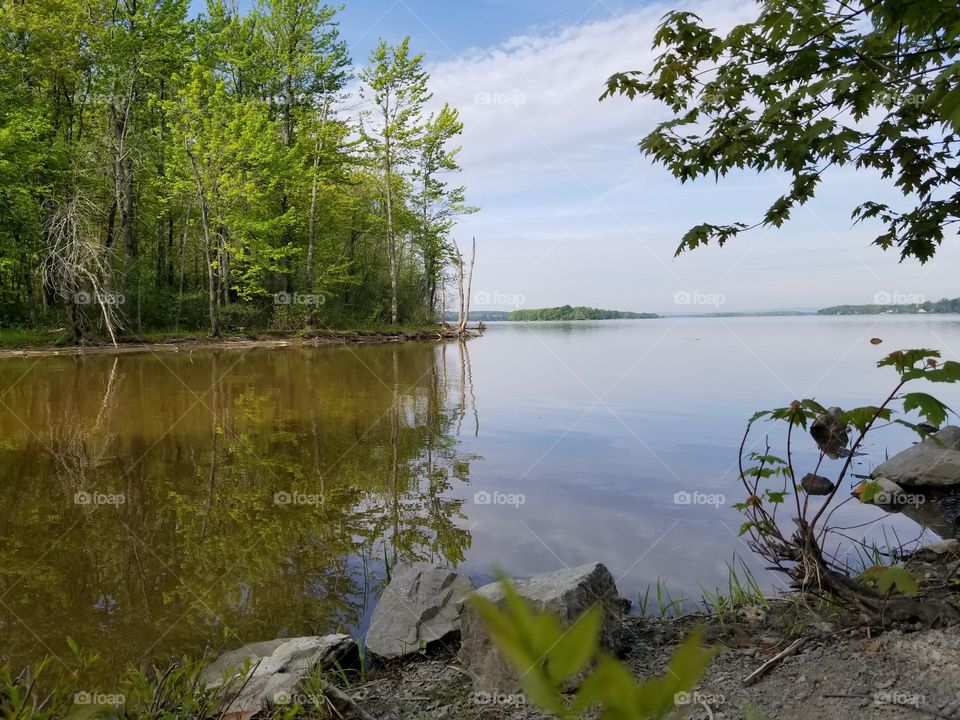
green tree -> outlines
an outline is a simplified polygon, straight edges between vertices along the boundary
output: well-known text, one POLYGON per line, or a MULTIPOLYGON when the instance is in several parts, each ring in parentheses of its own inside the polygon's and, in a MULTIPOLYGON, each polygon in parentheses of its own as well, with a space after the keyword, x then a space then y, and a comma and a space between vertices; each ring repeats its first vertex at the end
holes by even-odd
POLYGON ((432 319, 436 312, 438 282, 442 282, 443 272, 452 255, 449 235, 459 216, 477 210, 466 205, 464 186, 449 187, 445 175, 461 171, 456 159, 461 148, 448 146, 463 132, 463 125, 456 110, 445 104, 439 113, 431 114, 426 123, 419 147, 419 157, 413 174, 416 190, 414 201, 418 223, 417 242, 423 263, 424 281, 423 299, 427 316, 432 319))
POLYGON ((684 235, 677 253, 715 240, 720 244, 757 225, 781 227, 795 207, 810 200, 828 169, 846 166, 877 172, 906 198, 902 209, 877 201, 864 201, 852 211, 855 220, 879 219, 885 227, 873 242, 881 248, 899 247, 901 257, 929 261, 944 238, 945 230, 960 220, 956 150, 960 128, 960 7, 951 0, 848 2, 833 0, 763 1, 757 18, 720 35, 690 11, 669 12, 654 37, 654 47, 663 47, 651 70, 617 73, 608 80, 605 95, 647 96, 666 103, 674 115, 643 138, 641 149, 683 181, 746 169, 789 173, 789 190, 774 200, 759 223, 699 224, 684 235))
POLYGON ((372 104, 374 109, 365 111, 362 132, 373 165, 382 178, 387 247, 391 288, 390 309, 391 323, 398 323, 398 285, 399 263, 398 234, 398 214, 401 197, 408 192, 407 184, 409 171, 416 159, 416 152, 423 130, 423 106, 432 96, 427 87, 428 74, 422 68, 423 54, 411 55, 408 37, 399 44, 394 47, 381 40, 370 55, 370 65, 361 72, 360 79, 366 84, 362 91, 364 98, 372 104))

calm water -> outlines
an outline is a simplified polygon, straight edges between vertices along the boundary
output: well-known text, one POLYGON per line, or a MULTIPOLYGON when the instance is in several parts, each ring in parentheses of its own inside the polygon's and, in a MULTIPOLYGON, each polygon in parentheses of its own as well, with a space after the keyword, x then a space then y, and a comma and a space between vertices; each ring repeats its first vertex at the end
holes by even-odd
MULTIPOLYGON (((891 349, 922 346, 942 349, 946 358, 960 358, 960 321, 946 318, 801 318, 675 319, 558 324, 491 324, 485 337, 462 345, 415 344, 0 360, 0 638, 0 659, 20 665, 47 655, 66 659, 66 635, 102 656, 93 673, 107 682, 120 668, 280 636, 363 629, 382 581, 384 559, 417 558, 458 565, 482 582, 498 567, 521 576, 600 559, 611 568, 624 595, 634 598, 658 578, 694 599, 702 586, 723 585, 734 553, 750 558, 738 535, 736 454, 748 415, 804 396, 845 407, 876 402, 893 387, 893 371, 873 367, 891 349), (724 496, 719 504, 682 504, 676 492, 724 496)), ((854 536, 879 542, 914 539, 924 530, 911 519, 848 503, 837 519, 854 536)), ((862 472, 912 440, 902 427, 881 430, 856 469, 862 472)), ((960 408, 960 389, 934 387, 946 404, 960 408)), ((756 568, 766 586, 777 580, 756 568)), ((813 459, 812 442, 800 454, 813 459)))

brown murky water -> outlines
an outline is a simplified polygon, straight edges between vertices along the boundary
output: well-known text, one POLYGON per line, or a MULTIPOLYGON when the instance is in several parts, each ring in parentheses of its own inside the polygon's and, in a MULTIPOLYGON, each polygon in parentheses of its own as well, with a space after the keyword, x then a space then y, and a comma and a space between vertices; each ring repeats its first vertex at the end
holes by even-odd
POLYGON ((449 497, 452 486, 466 481, 471 459, 458 456, 452 434, 455 430, 460 377, 451 377, 443 354, 457 355, 457 347, 414 343, 353 348, 298 349, 34 359, 0 363, 0 471, 4 480, 0 525, 0 655, 17 664, 47 656, 70 665, 66 636, 101 656, 94 672, 106 677, 122 668, 266 638, 360 626, 378 575, 367 570, 397 556, 458 563, 471 542, 469 533, 458 525, 462 501, 449 497))

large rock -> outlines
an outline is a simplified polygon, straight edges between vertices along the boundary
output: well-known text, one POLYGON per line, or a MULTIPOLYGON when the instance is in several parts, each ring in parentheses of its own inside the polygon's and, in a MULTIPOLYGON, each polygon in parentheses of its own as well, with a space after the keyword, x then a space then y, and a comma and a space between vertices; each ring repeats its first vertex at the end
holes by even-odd
MULTIPOLYGON (((537 576, 517 583, 518 593, 536 609, 555 613, 565 626, 569 626, 591 607, 599 602, 605 610, 601 627, 600 640, 602 647, 612 651, 616 648, 621 626, 621 605, 613 576, 605 566, 599 563, 593 563, 537 576)), ((461 619, 461 645, 459 659, 464 668, 473 675, 475 692, 514 693, 520 690, 520 675, 491 642, 482 617, 466 602, 461 619)), ((503 607, 504 593, 501 583, 495 582, 476 590, 478 595, 503 607)))
POLYGON ((393 568, 391 580, 384 590, 374 611, 365 641, 366 650, 375 656, 388 660, 414 653, 432 643, 440 641, 453 641, 460 630, 460 600, 475 587, 467 575, 426 563, 400 563, 393 568))
POLYGON ((236 650, 223 653, 206 668, 203 678, 208 688, 223 687, 224 713, 226 717, 242 718, 251 717, 272 705, 286 702, 291 699, 299 682, 315 667, 328 667, 335 664, 341 667, 357 666, 359 656, 357 645, 349 635, 334 634, 325 636, 312 636, 250 643, 236 650))
POLYGON ((960 486, 960 427, 948 426, 917 444, 899 453, 877 467, 872 474, 872 478, 885 478, 902 486, 913 487, 935 487, 942 488, 960 486))

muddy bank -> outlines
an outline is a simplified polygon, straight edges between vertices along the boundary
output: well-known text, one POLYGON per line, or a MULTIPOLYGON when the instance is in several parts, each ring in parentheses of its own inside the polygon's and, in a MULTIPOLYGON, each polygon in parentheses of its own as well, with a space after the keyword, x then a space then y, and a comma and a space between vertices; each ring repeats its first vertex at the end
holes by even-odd
MULTIPOLYGON (((119 339, 117 346, 107 343, 96 343, 73 346, 32 347, 0 350, 0 359, 14 357, 33 357, 102 354, 109 355, 148 352, 187 352, 226 349, 241 349, 298 346, 313 346, 414 341, 432 341, 462 338, 455 330, 437 328, 419 330, 335 331, 323 331, 307 334, 268 334, 219 338, 188 338, 172 336, 168 338, 147 342, 134 338, 119 339)), ((466 337, 475 337, 478 332, 472 329, 466 337)))

